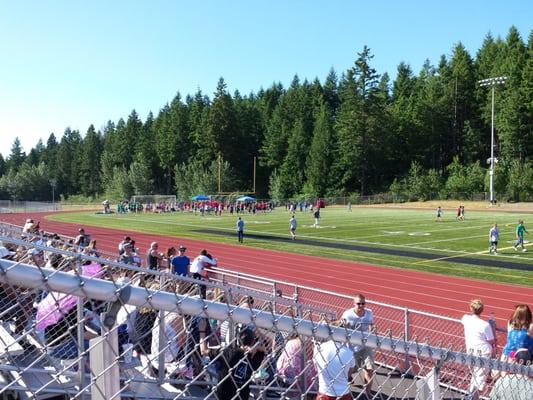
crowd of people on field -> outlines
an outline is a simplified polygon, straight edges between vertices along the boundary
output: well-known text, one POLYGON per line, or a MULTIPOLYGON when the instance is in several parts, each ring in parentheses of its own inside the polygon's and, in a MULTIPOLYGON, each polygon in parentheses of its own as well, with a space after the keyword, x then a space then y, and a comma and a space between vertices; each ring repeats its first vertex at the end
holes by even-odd
MULTIPOLYGON (((362 391, 371 399, 375 366, 373 348, 364 345, 352 346, 331 339, 322 341, 307 339, 296 334, 257 328, 254 324, 245 325, 213 320, 201 315, 189 316, 166 312, 161 326, 158 313, 147 305, 142 307, 123 306, 117 319, 120 348, 132 348, 134 357, 149 356, 156 360, 160 349, 159 330, 162 325, 165 339, 164 361, 177 364, 172 376, 187 379, 206 374, 218 382, 217 395, 219 399, 230 399, 240 390, 240 398, 247 400, 251 382, 281 385, 305 391, 314 384, 320 400, 352 399, 353 376, 358 369, 362 371, 364 383, 362 391), (305 365, 302 361, 311 351, 313 363, 305 365)), ((33 247, 13 246, 7 243, 0 247, 0 257, 48 268, 117 281, 158 291, 162 290, 228 304, 232 301, 207 287, 209 268, 217 265, 217 260, 205 249, 190 260, 183 245, 161 250, 157 242, 152 242, 144 255, 136 246, 132 237, 126 235, 117 245, 116 260, 124 264, 169 273, 164 280, 152 274, 105 267, 105 262, 82 261, 80 265, 77 257, 67 256, 33 247), (183 281, 183 277, 196 279, 183 281)), ((79 348, 76 330, 78 318, 75 297, 41 290, 33 291, 2 284, 0 315, 3 321, 13 321, 15 333, 22 334, 34 325, 52 358, 72 358, 76 356, 79 348)), ((517 305, 507 323, 507 338, 501 354, 497 354, 496 327, 492 318, 486 321, 481 317, 485 307, 480 299, 470 302, 470 312, 462 317, 467 352, 512 363, 530 363, 533 355, 533 325, 531 309, 526 305, 517 305)), ((20 236, 33 244, 99 257, 96 241, 81 227, 76 238, 65 238, 41 230, 39 221, 27 219, 20 236)), ((488 367, 473 367, 469 391, 474 400, 485 390, 487 380, 492 380, 491 400, 509 399, 509 390, 523 390, 527 393, 533 393, 531 378, 518 379, 511 373, 492 374, 488 367)), ((353 306, 345 311, 339 320, 330 324, 359 331, 364 337, 375 331, 374 315, 366 306, 365 295, 356 294, 353 306)), ((84 304, 85 322, 84 347, 88 348, 88 340, 100 334, 99 315, 103 309, 98 302, 88 301, 84 304)), ((241 308, 273 310, 273 303, 254 304, 254 298, 245 295, 237 303, 241 308)))

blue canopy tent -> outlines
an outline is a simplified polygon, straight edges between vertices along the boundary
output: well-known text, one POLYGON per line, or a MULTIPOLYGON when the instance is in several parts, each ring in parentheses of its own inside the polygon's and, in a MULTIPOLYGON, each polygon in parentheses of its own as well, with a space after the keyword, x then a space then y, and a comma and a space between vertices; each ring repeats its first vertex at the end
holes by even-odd
POLYGON ((192 201, 203 201, 210 200, 210 197, 209 197, 205 195, 196 195, 191 198, 192 201))
POLYGON ((237 201, 242 202, 252 202, 256 200, 255 198, 248 196, 244 196, 237 198, 237 201))

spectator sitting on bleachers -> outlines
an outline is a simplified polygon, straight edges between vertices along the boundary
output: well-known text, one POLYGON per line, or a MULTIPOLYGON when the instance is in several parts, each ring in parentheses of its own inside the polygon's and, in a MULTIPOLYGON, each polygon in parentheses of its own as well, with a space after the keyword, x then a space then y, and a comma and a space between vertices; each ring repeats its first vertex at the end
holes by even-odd
POLYGON ((84 230, 84 228, 80 228, 78 232, 79 232, 74 241, 74 245, 84 248, 89 245, 91 238, 90 240, 90 235, 86 234, 84 230))
MULTIPOLYGON (((507 374, 497 380, 490 394, 490 400, 531 400, 533 392, 533 380, 521 374, 507 374)), ((519 349, 516 353, 514 359, 516 363, 526 365, 531 364, 532 360, 532 354, 526 349, 519 349)))
MULTIPOLYGON (((147 306, 137 308, 137 310, 133 322, 133 327, 130 338, 135 350, 140 354, 149 354, 151 350, 152 336, 152 331, 158 312, 147 306)), ((153 290, 159 290, 159 283, 151 278, 141 278, 140 286, 153 290)))
POLYGON ((86 254, 93 257, 100 257, 100 254, 98 250, 97 251, 96 240, 92 239, 88 244, 83 250, 84 254, 86 254))
POLYGON ((123 251, 118 259, 118 262, 131 265, 139 266, 140 265, 136 265, 135 259, 135 255, 133 251, 133 245, 130 243, 128 243, 124 246, 123 251))
POLYGON ((303 361, 304 353, 304 343, 297 333, 293 333, 288 337, 283 350, 277 360, 276 367, 277 374, 283 385, 298 388, 301 392, 304 389, 311 387, 313 380, 316 376, 316 371, 313 364, 305 365, 303 361), (305 376, 305 380, 306 388, 302 388, 300 384, 302 380, 303 376, 305 376), (304 367, 306 371, 302 371, 304 367))
POLYGON ((216 395, 218 400, 227 400, 234 399, 245 400, 249 399, 250 391, 250 385, 254 371, 258 370, 262 363, 265 356, 265 351, 261 344, 261 340, 257 340, 256 332, 250 329, 244 329, 239 332, 237 339, 237 345, 231 345, 225 349, 221 358, 221 362, 220 381, 216 389, 216 395))
POLYGON ((118 246, 118 250, 120 256, 124 251, 124 247, 128 244, 130 244, 132 240, 130 236, 125 236, 121 242, 119 242, 118 246))
POLYGON ((213 333, 209 321, 205 316, 199 315, 193 316, 185 316, 186 328, 186 337, 184 353, 186 357, 187 377, 191 377, 199 375, 203 368, 203 359, 209 356, 210 352, 208 345, 213 333))

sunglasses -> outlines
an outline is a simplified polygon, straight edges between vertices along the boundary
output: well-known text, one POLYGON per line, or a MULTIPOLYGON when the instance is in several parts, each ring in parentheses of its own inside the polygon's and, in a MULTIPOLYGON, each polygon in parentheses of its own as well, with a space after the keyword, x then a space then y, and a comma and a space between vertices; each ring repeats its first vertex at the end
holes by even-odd
POLYGON ((357 302, 359 303, 355 303, 358 305, 365 305, 365 302, 357 302))

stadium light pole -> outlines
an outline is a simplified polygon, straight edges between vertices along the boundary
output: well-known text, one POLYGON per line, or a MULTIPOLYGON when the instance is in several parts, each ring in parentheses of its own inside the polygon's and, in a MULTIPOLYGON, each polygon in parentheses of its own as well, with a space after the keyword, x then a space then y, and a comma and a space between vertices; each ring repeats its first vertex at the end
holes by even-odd
POLYGON ((57 185, 57 179, 55 178, 51 178, 49 181, 52 191, 52 205, 55 212, 55 189, 57 185))
POLYGON ((477 82, 482 87, 491 87, 492 91, 491 112, 491 147, 489 163, 490 163, 489 174, 489 181, 490 201, 493 205, 495 201, 494 196, 494 166, 495 162, 494 155, 494 124, 495 102, 495 89, 496 85, 504 85, 508 77, 504 76, 495 77, 484 79, 477 82))

